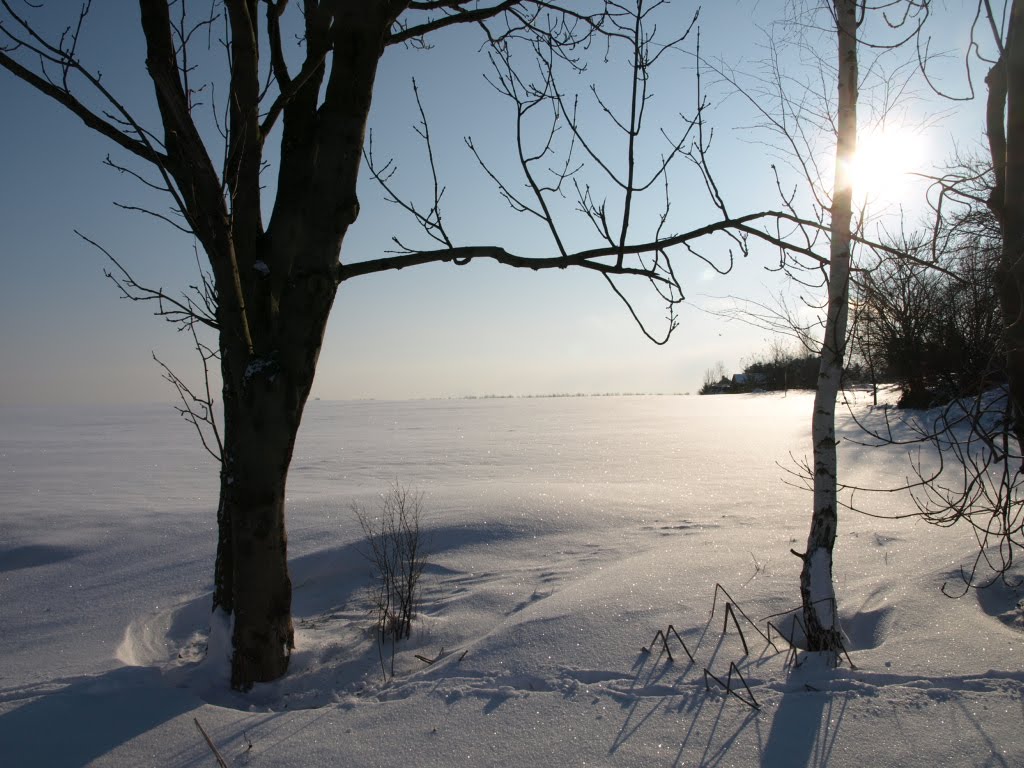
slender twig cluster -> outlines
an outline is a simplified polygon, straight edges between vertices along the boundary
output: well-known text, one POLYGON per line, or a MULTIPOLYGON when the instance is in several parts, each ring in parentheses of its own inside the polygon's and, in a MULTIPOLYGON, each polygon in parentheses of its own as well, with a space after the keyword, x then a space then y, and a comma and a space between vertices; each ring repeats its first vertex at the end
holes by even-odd
POLYGON ((368 512, 356 503, 352 503, 352 510, 358 521, 365 537, 366 550, 364 554, 372 565, 374 582, 370 594, 375 613, 375 624, 382 653, 385 640, 391 640, 391 675, 394 675, 394 656, 396 643, 410 636, 420 594, 420 582, 426 563, 426 542, 421 526, 422 494, 410 491, 396 482, 381 498, 378 508, 373 512, 368 512))

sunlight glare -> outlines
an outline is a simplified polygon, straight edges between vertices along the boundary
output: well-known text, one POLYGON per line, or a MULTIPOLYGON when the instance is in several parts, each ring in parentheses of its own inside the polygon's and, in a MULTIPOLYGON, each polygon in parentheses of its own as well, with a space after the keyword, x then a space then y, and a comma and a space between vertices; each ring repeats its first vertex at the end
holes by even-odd
POLYGON ((850 169, 850 175, 854 190, 855 199, 861 203, 901 203, 910 195, 915 179, 911 174, 922 169, 925 158, 926 140, 920 132, 902 128, 889 128, 884 130, 864 131, 858 138, 858 146, 855 157, 850 169))

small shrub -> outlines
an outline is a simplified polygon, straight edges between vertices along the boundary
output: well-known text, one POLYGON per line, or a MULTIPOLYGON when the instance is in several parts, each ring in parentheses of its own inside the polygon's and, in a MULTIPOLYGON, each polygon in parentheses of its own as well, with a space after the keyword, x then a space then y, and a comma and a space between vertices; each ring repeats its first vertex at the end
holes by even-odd
POLYGON ((371 597, 376 613, 376 625, 381 642, 388 638, 392 640, 392 675, 394 646, 399 640, 410 637, 412 622, 419 599, 419 587, 425 564, 426 547, 421 527, 422 493, 411 492, 396 482, 381 498, 376 514, 369 513, 354 502, 352 508, 365 536, 367 547, 366 555, 373 567, 375 584, 371 587, 371 597))

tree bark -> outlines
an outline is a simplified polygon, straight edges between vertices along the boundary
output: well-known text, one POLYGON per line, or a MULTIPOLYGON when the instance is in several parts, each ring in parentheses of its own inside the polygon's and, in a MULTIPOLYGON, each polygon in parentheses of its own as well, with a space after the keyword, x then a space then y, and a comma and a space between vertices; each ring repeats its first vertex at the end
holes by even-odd
POLYGON ((988 111, 988 131, 994 159, 1002 151, 1005 162, 993 164, 997 174, 994 196, 1002 192, 1001 200, 996 197, 993 208, 1002 225, 1003 248, 996 274, 1004 326, 1007 374, 1013 414, 1013 430, 1020 445, 1024 445, 1024 4, 1014 1, 1012 7, 1004 54, 993 68, 994 72, 1005 61, 1001 84, 990 74, 990 96, 997 95, 1000 86, 1005 90, 1006 116, 1005 134, 1002 122, 1002 114, 990 105, 988 111))
POLYGON ((227 473, 222 469, 220 476, 220 491, 216 519, 218 534, 214 573, 214 584, 212 606, 213 611, 220 610, 229 615, 233 612, 233 578, 232 545, 230 519, 226 505, 227 496, 225 486, 227 479, 227 473))
MULTIPOLYGON (((323 336, 339 283, 341 250, 344 236, 358 214, 357 177, 377 66, 393 19, 391 5, 379 1, 372 4, 344 3, 335 13, 329 42, 326 25, 307 29, 310 47, 330 46, 334 52, 322 104, 318 96, 326 70, 320 67, 282 110, 282 146, 277 193, 269 225, 262 231, 256 194, 245 195, 245 173, 228 180, 237 186, 229 229, 204 243, 208 254, 231 254, 219 262, 229 279, 218 278, 218 285, 239 284, 239 301, 223 301, 220 307, 224 418, 224 460, 218 516, 219 533, 213 606, 233 615, 232 687, 245 691, 255 683, 275 680, 286 672, 294 643, 285 520, 286 479, 302 414, 311 389, 323 336)), ((250 99, 253 110, 236 109, 232 120, 254 131, 252 115, 259 105, 250 99)), ((239 155, 258 150, 253 142, 236 144, 239 155)))
MULTIPOLYGON (((337 288, 331 279, 288 281, 276 294, 273 304, 282 314, 267 313, 265 302, 251 301, 254 339, 271 341, 262 355, 250 355, 244 341, 229 333, 222 340, 223 356, 224 443, 214 604, 234 616, 231 686, 245 691, 254 683, 274 680, 285 673, 294 643, 291 615, 291 584, 288 572, 285 515, 286 479, 304 407, 309 396, 329 311, 337 288)), ((279 263, 283 256, 263 254, 271 263, 279 263)))
POLYGON ((225 440, 225 480, 221 502, 230 530, 229 553, 231 565, 233 630, 232 687, 248 689, 253 683, 276 679, 285 673, 294 643, 291 616, 291 585, 287 564, 287 538, 284 513, 285 483, 298 423, 291 383, 271 365, 262 368, 250 365, 243 375, 242 394, 231 407, 238 412, 241 427, 225 440))
POLYGON ((837 531, 837 484, 838 470, 835 430, 835 408, 843 372, 849 307, 850 255, 852 211, 852 187, 849 170, 856 148, 858 66, 856 32, 856 0, 834 0, 838 47, 838 119, 835 180, 831 212, 827 316, 812 421, 812 432, 814 463, 812 521, 801 576, 801 593, 808 650, 837 652, 842 646, 833 581, 833 554, 837 531))

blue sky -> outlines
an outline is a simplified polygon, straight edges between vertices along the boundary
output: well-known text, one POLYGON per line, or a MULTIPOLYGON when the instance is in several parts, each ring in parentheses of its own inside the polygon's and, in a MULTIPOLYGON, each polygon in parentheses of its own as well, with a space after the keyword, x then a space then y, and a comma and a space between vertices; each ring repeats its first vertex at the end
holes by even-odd
MULTIPOLYGON (((687 294, 676 333, 664 348, 649 343, 600 277, 579 272, 527 272, 485 263, 459 268, 442 264, 359 278, 342 285, 328 329, 313 394, 325 399, 434 397, 565 392, 695 392, 706 369, 721 359, 730 370, 768 343, 768 333, 701 313, 720 294, 763 298, 783 285, 768 271, 775 254, 760 249, 725 277, 712 277, 702 262, 681 258, 674 262, 687 294)), ((187 340, 140 305, 124 301, 103 274, 105 258, 73 233, 76 228, 105 246, 144 282, 173 289, 195 280, 192 243, 155 219, 117 209, 113 201, 136 203, 144 193, 137 183, 102 164, 113 146, 5 72, 0 72, 0 95, 6 114, 0 125, 0 225, 2 229, 0 300, 0 404, 64 402, 143 402, 171 400, 174 395, 150 357, 151 350, 188 377, 196 368, 187 340)), ((507 172, 511 132, 508 108, 482 80, 487 60, 477 52, 479 37, 469 29, 439 34, 431 51, 388 50, 381 64, 371 121, 377 153, 401 160, 399 182, 411 195, 426 181, 412 126, 417 118, 409 80, 416 76, 430 120, 446 191, 446 216, 461 243, 499 244, 529 256, 552 253, 551 244, 533 224, 511 215, 462 142, 470 135, 485 157, 507 172)), ((747 128, 753 120, 742 100, 716 92, 711 120, 717 133, 711 161, 733 213, 776 206, 768 170, 772 159, 747 128)), ((144 55, 134 6, 102 4, 88 28, 83 57, 103 70, 105 83, 143 116, 151 113, 152 91, 142 69, 144 55)), ((700 29, 703 54, 739 65, 754 58, 775 4, 728 1, 705 6, 700 29)), ((342 259, 352 261, 381 255, 395 233, 411 236, 407 221, 363 178, 361 217, 346 239, 342 259)), ((693 110, 692 58, 679 54, 657 71, 655 117, 671 131, 675 113, 693 110)), ((982 103, 930 106, 925 98, 915 111, 957 108, 928 133, 929 151, 940 160, 955 137, 970 147, 980 140, 982 103)), ((675 231, 696 226, 712 218, 695 177, 680 166, 671 191, 675 231)), ((675 0, 664 23, 687 22, 695 6, 675 0)), ((622 104, 622 83, 602 73, 602 95, 622 104)), ((614 142, 612 133, 596 119, 588 128, 599 141, 614 142)), ((661 310, 640 291, 640 308, 656 321, 661 310)), ((566 229, 582 246, 594 244, 581 225, 566 229)), ((47 21, 57 24, 64 9, 52 4, 47 21)))

